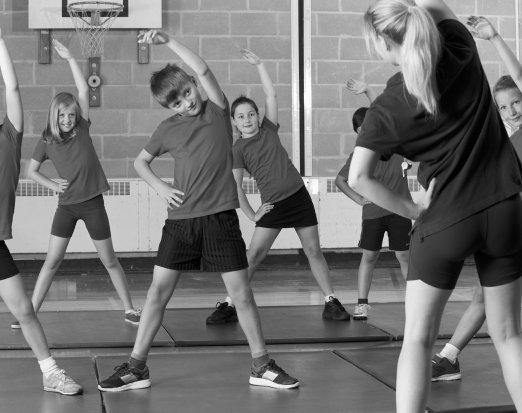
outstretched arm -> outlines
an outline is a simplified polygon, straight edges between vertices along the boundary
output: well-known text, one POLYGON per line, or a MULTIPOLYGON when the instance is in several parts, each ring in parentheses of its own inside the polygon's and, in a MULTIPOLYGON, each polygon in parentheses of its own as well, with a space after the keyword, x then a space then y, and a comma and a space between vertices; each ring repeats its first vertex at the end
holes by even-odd
POLYGON ((363 81, 352 79, 348 79, 346 82, 346 88, 350 91, 355 94, 360 94, 364 93, 368 99, 370 103, 376 98, 376 95, 372 88, 371 88, 363 81))
POLYGON ((226 105, 223 93, 213 73, 210 69, 207 64, 200 56, 184 45, 179 42, 172 36, 163 31, 155 30, 141 31, 138 37, 138 42, 153 44, 164 44, 175 53, 195 72, 201 85, 205 91, 209 99, 218 106, 224 109, 226 105))
POLYGON ((10 121, 18 132, 23 132, 23 110, 17 77, 5 41, 2 35, 2 31, 0 28, 0 69, 5 86, 6 113, 10 121))
POLYGON ((519 89, 522 90, 522 66, 506 43, 488 19, 481 16, 470 16, 467 21, 467 25, 468 25, 472 34, 478 38, 491 41, 507 68, 509 73, 519 89))
POLYGON ((427 9, 434 19, 435 23, 438 23, 443 20, 450 19, 457 19, 456 15, 453 12, 446 4, 443 0, 416 0, 416 4, 421 7, 427 9))
POLYGON ((276 91, 266 68, 264 64, 259 57, 249 50, 247 49, 241 49, 241 53, 244 59, 251 64, 256 66, 258 71, 265 96, 265 115, 273 124, 278 125, 278 108, 276 91))
POLYGON ((248 219, 255 222, 259 221, 266 213, 273 209, 273 204, 265 203, 261 205, 258 211, 254 212, 245 194, 242 186, 244 170, 243 168, 236 168, 232 170, 233 172, 234 178, 236 182, 238 197, 241 209, 248 219))
POLYGON ((75 58, 73 57, 68 48, 57 40, 53 38, 53 47, 60 57, 68 61, 78 93, 78 101, 80 105, 82 117, 87 120, 89 119, 89 99, 88 86, 81 69, 75 58))

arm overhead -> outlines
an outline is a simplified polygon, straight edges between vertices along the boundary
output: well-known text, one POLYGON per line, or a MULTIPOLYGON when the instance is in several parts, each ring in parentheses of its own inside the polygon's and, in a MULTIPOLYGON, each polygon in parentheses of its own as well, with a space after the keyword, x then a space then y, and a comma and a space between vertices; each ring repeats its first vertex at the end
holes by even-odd
POLYGON ((0 69, 5 87, 6 112, 8 118, 18 132, 23 132, 23 109, 18 82, 14 67, 2 34, 2 30, 0 28, 0 69))

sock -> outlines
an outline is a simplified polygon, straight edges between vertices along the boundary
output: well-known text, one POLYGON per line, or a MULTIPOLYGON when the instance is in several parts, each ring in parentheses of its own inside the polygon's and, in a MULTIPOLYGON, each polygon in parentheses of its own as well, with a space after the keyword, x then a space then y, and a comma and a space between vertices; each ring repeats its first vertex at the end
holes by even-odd
POLYGON ((48 377, 49 375, 55 371, 59 370, 59 369, 56 362, 52 356, 48 358, 43 360, 39 360, 38 362, 41 370, 44 376, 48 377))
POLYGON ((253 359, 252 363, 253 367, 257 370, 261 367, 267 364, 270 360, 267 350, 258 353, 252 354, 252 359, 253 359))
POLYGON ((130 357, 129 360, 129 366, 137 369, 142 370, 146 365, 147 356, 143 356, 132 352, 130 357))
POLYGON ((368 299, 359 298, 358 300, 358 304, 368 304, 368 299))
POLYGON ((448 342, 438 356, 443 357, 444 357, 448 359, 451 363, 455 363, 456 360, 460 352, 460 350, 456 347, 449 343, 448 342))
POLYGON ((330 294, 326 296, 325 297, 325 302, 327 303, 332 300, 336 298, 335 295, 336 294, 330 294))
POLYGON ((226 301, 228 305, 234 307, 234 303, 233 305, 232 300, 229 296, 227 296, 225 301, 226 301))

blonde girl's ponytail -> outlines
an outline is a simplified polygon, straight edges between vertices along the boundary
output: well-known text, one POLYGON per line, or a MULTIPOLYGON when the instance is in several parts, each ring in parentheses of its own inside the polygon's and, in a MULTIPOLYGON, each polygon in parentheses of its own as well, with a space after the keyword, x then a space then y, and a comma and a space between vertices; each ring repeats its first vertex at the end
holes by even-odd
POLYGON ((364 34, 370 50, 374 47, 378 37, 383 37, 385 42, 392 41, 400 47, 401 59, 401 69, 407 91, 416 98, 420 106, 424 108, 430 115, 436 116, 438 112, 438 100, 439 94, 436 82, 436 68, 441 52, 441 40, 439 32, 433 19, 427 10, 416 5, 413 0, 378 0, 375 5, 370 7, 364 17, 364 34))

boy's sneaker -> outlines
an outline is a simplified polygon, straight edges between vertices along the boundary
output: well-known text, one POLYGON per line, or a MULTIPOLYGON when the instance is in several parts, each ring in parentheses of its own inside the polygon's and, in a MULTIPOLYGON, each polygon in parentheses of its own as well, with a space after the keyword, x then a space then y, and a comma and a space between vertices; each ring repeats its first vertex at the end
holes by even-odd
POLYGON ((367 304, 356 304, 354 309, 353 318, 355 320, 367 320, 368 316, 368 311, 371 307, 367 304))
POLYGON ((140 321, 142 309, 133 309, 126 312, 125 313, 125 321, 135 326, 138 326, 140 321))
POLYGON ((83 391, 82 387, 77 383, 62 369, 58 369, 47 375, 43 375, 43 387, 45 391, 59 393, 65 395, 80 395, 83 391))
POLYGON ((432 360, 432 382, 442 381, 446 381, 461 380, 461 374, 458 359, 456 359, 454 363, 450 363, 452 362, 446 358, 435 355, 432 360))
POLYGON ((264 365, 257 371, 253 366, 251 369, 251 374, 248 382, 252 385, 270 387, 280 389, 289 389, 298 387, 300 383, 298 380, 290 376, 271 359, 268 364, 264 365))
POLYGON ((98 388, 99 390, 107 392, 119 392, 127 390, 147 388, 151 386, 151 384, 148 367, 146 366, 141 370, 131 367, 128 362, 125 362, 114 368, 115 373, 106 379, 99 383, 98 388))
POLYGON ((20 321, 16 320, 11 323, 11 329, 21 329, 20 321))
POLYGON ((233 322, 238 322, 237 314, 236 310, 234 306, 231 306, 226 302, 221 303, 219 301, 216 305, 216 309, 206 320, 206 324, 208 325, 223 324, 233 322))
POLYGON ((322 318, 326 320, 345 321, 350 319, 350 315, 346 311, 337 298, 330 297, 329 301, 325 303, 325 306, 322 314, 322 318))

